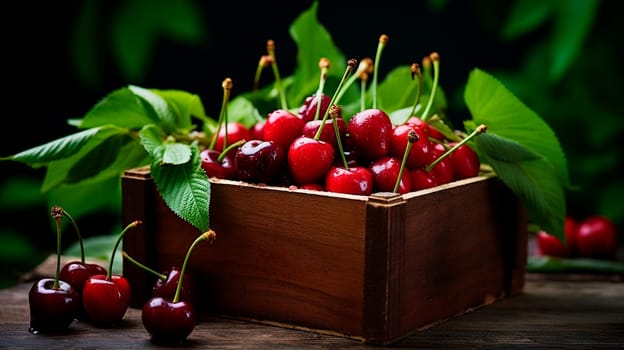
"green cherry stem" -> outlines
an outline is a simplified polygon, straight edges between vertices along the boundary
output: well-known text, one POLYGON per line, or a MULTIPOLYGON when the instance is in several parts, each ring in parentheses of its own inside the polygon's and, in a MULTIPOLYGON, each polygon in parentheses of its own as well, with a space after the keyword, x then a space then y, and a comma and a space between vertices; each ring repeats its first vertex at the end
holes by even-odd
POLYGON ((425 168, 426 171, 430 171, 434 166, 456 150, 458 148, 467 142, 472 138, 479 134, 486 132, 487 128, 486 124, 481 124, 467 136, 448 150, 425 168))
POLYGON ((57 244, 56 248, 57 254, 57 260, 55 276, 53 285, 52 289, 60 289, 60 280, 61 258, 61 237, 62 225, 63 209, 58 206, 53 206, 51 210, 51 217, 55 220, 56 226, 57 244))
POLYGON ((345 169, 349 169, 348 163, 345 156, 339 129, 337 121, 338 116, 340 113, 340 108, 336 104, 330 107, 329 115, 332 119, 332 123, 334 128, 334 132, 336 137, 337 143, 343 164, 345 169))
POLYGON ((223 96, 220 113, 218 120, 218 124, 210 143, 209 149, 214 149, 217 140, 222 127, 225 127, 224 141, 223 148, 227 147, 227 138, 228 134, 227 125, 228 121, 227 112, 227 107, 229 100, 233 84, 232 79, 228 77, 223 80, 222 84, 223 92, 223 96))
POLYGON ((117 239, 111 254, 108 271, 107 270, 106 280, 110 281, 112 277, 113 264, 114 260, 115 253, 123 238, 126 232, 131 229, 136 227, 142 223, 143 222, 139 220, 135 220, 126 226, 122 231, 117 239))
POLYGON ((327 79, 327 73, 330 66, 330 60, 324 57, 319 60, 319 67, 321 71, 319 82, 319 86, 316 93, 317 106, 316 107, 314 120, 318 120, 320 117, 321 104, 321 100, 327 79))
POLYGON ((127 260, 129 261, 136 266, 152 274, 156 277, 164 282, 166 281, 167 277, 167 276, 141 263, 135 259, 130 256, 126 251, 122 251, 122 257, 127 260))
POLYGON ((422 92, 422 73, 420 67, 417 63, 413 63, 410 67, 412 81, 416 75, 417 79, 417 94, 411 110, 409 114, 408 114, 404 123, 408 121, 411 117, 415 115, 417 106, 419 105, 422 92))
POLYGON ((377 92, 379 64, 382 52, 388 42, 389 38, 386 34, 382 34, 379 39, 376 53, 374 63, 374 69, 372 87, 371 85, 372 91, 372 107, 377 109, 377 92))
POLYGON ((174 296, 173 301, 176 304, 179 300, 182 288, 182 283, 183 279, 188 263, 192 251, 197 244, 204 240, 208 240, 211 244, 216 238, 216 233, 211 229, 208 231, 203 233, 194 240, 189 248, 186 253, 180 273, 178 282, 174 296))
POLYGON ((242 139, 235 142, 223 149, 217 158, 217 162, 221 164, 223 160, 228 153, 233 149, 240 146, 246 142, 246 140, 244 139, 242 139))
MULTIPOLYGON (((339 104, 340 101, 345 93, 349 88, 355 81, 355 80, 359 78, 363 81, 368 78, 369 71, 372 70, 372 59, 366 58, 359 62, 358 69, 352 75, 348 77, 343 86, 337 93, 336 100, 335 98, 334 104, 339 104)), ((365 91, 363 91, 364 97, 365 95, 365 91)), ((362 110, 364 107, 362 104, 362 110)), ((365 81, 364 84, 365 87, 365 81)))
POLYGON ((314 137, 315 140, 319 140, 326 121, 328 117, 332 106, 336 103, 336 99, 344 85, 344 83, 349 75, 352 71, 357 63, 357 60, 353 59, 348 59, 347 66, 344 73, 334 94, 331 99, 329 104, 329 108, 326 110, 319 127, 314 137))
POLYGON ((421 118, 424 122, 429 118, 429 114, 431 110, 434 101, 439 79, 439 62, 440 60, 438 52, 434 52, 429 55, 429 59, 430 59, 433 65, 433 74, 434 74, 432 86, 428 102, 422 114, 421 118))
POLYGON ((410 152, 414 143, 418 141, 418 136, 414 130, 409 130, 407 137, 407 145, 404 153, 402 158, 401 165, 399 171, 393 190, 394 193, 398 193, 398 191, 404 170, 406 167, 406 163, 410 152))
POLYGON ((260 78, 263 70, 272 64, 273 60, 271 56, 267 55, 262 55, 259 60, 254 77, 253 86, 253 91, 257 91, 259 86, 260 78))
POLYGON ((271 66, 273 70, 275 78, 275 85, 279 95, 281 104, 281 108, 288 111, 288 107, 284 90, 282 86, 280 74, 275 53, 275 42, 272 40, 267 40, 267 51, 269 55, 272 59, 272 63, 271 66))
POLYGON ((82 263, 84 264, 85 262, 85 253, 83 240, 78 226, 76 222, 73 218, 69 213, 59 206, 54 205, 52 209, 53 212, 58 213, 53 215, 59 215, 59 214, 68 218, 68 219, 72 225, 76 233, 79 242, 80 252, 80 258, 82 263))

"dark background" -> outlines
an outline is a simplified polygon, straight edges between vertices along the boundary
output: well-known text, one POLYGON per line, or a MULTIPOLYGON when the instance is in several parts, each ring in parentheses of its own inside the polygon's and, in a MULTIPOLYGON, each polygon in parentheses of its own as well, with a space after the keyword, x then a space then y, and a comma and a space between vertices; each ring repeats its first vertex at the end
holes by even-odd
MULTIPOLYGON (((0 156, 7 156, 74 132, 67 119, 81 117, 98 101, 111 91, 130 84, 149 88, 185 90, 200 95, 208 115, 218 116, 222 95, 221 81, 227 76, 234 80, 233 94, 250 90, 259 56, 264 53, 267 38, 275 40, 282 77, 290 74, 295 63, 296 49, 287 29, 300 13, 311 6, 312 1, 219 2, 218 6, 208 1, 185 1, 201 23, 187 35, 174 35, 160 28, 142 42, 146 59, 131 74, 113 49, 115 38, 111 25, 127 5, 140 9, 125 33, 131 35, 142 30, 145 17, 169 16, 164 1, 133 0, 129 1, 89 1, 29 3, 15 2, 11 11, 3 11, 2 31, 3 59, 3 138, 0 156), (89 5, 93 9, 92 16, 86 15, 89 5)), ((440 84, 449 95, 458 97, 471 69, 479 67, 507 80, 511 89, 550 124, 559 136, 568 158, 572 180, 582 189, 569 193, 568 212, 580 218, 595 213, 602 213, 614 219, 622 232, 622 206, 618 196, 624 194, 621 177, 622 163, 618 142, 624 131, 621 115, 622 40, 618 15, 622 7, 618 1, 596 2, 598 9, 569 67, 560 78, 552 80, 546 72, 549 62, 546 58, 540 61, 539 48, 554 44, 556 19, 545 19, 513 38, 503 38, 503 27, 514 10, 514 2, 488 1, 384 1, 368 4, 358 1, 336 1, 320 0, 318 16, 346 57, 360 58, 374 55, 379 36, 384 32, 390 39, 379 70, 382 76, 392 68, 416 61, 433 51, 439 52, 442 60, 440 84)), ((54 249, 54 233, 51 229, 46 196, 35 191, 44 174, 44 169, 32 169, 15 162, 0 162, 1 209, 0 242, 5 241, 2 262, 10 269, 10 277, 27 270, 54 249), (21 196, 7 190, 15 179, 31 181, 21 196)), ((86 236, 119 231, 119 213, 113 209, 81 214, 80 221, 86 236)), ((463 106, 451 99, 449 109, 451 119, 465 119, 463 106)), ((171 15, 172 23, 177 19, 182 27, 190 22, 171 15)), ((64 247, 73 241, 67 237, 64 247)))

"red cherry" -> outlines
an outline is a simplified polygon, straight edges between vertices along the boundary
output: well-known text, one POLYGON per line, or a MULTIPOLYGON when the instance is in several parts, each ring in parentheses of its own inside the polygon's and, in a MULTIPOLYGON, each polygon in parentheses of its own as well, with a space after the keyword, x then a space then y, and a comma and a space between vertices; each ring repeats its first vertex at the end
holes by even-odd
POLYGON ((72 285, 64 281, 58 281, 58 286, 54 286, 55 278, 42 278, 34 283, 29 292, 28 296, 30 312, 30 325, 29 332, 36 333, 57 332, 66 329, 74 321, 78 308, 79 295, 72 285))
POLYGON ((410 170, 411 191, 416 191, 420 190, 434 187, 438 185, 432 172, 428 172, 422 168, 418 168, 416 169, 410 170))
POLYGON ((237 172, 237 178, 242 181, 262 183, 274 183, 278 180, 286 165, 286 151, 280 146, 273 141, 249 140, 242 145, 237 151, 234 158, 235 167, 237 172))
POLYGON ((581 221, 578 226, 574 240, 576 249, 581 256, 590 258, 605 259, 614 259, 617 249, 617 234, 615 226, 609 218, 601 215, 593 215, 581 221))
POLYGON ((223 150, 225 136, 227 127, 227 144, 229 145, 241 140, 247 140, 251 139, 251 131, 246 126, 239 122, 228 122, 225 127, 220 127, 217 139, 213 149, 219 151, 223 150))
POLYGON ((108 280, 106 275, 96 275, 90 277, 85 283, 83 290, 82 299, 84 308, 90 320, 94 323, 101 326, 111 326, 120 322, 124 316, 130 304, 131 290, 130 285, 126 278, 120 275, 112 275, 108 280))
MULTIPOLYGON (((174 297, 181 274, 181 270, 177 267, 172 267, 163 274, 166 278, 164 279, 158 278, 154 284, 152 290, 152 297, 160 297, 172 300, 174 297)), ((191 280, 187 278, 183 278, 179 300, 188 301, 192 301, 192 284, 191 280)))
POLYGON ((412 144, 406 163, 407 169, 415 169, 428 165, 432 160, 432 152, 431 148, 433 147, 427 137, 427 135, 423 128, 406 124, 394 126, 391 133, 389 154, 394 157, 402 159, 407 147, 408 139, 408 134, 411 130, 415 130, 418 140, 412 144))
POLYGON ((172 300, 161 297, 153 297, 144 304, 141 317, 143 325, 146 330, 151 336, 151 341, 155 343, 175 343, 186 339, 192 332, 198 322, 195 309, 191 303, 185 300, 174 302, 172 300))
POLYGON ((417 127, 423 128, 426 132, 429 137, 434 138, 440 141, 442 141, 446 140, 446 137, 439 131, 433 127, 428 123, 420 118, 415 116, 411 116, 406 123, 417 127))
POLYGON ((555 236, 545 231, 541 230, 536 232, 536 239, 537 251, 538 255, 545 255, 557 257, 568 257, 568 250, 561 240, 555 236))
MULTIPOLYGON (((373 175, 373 179, 375 188, 375 191, 388 192, 395 192, 394 190, 401 166, 401 160, 390 156, 386 156, 375 161, 368 166, 373 175)), ((404 169, 401 178, 397 192, 403 194, 411 191, 411 178, 408 169, 404 169)))
POLYGON ((295 138, 300 137, 305 122, 289 111, 282 109, 277 109, 269 114, 265 123, 263 134, 263 139, 267 141, 272 141, 283 149, 286 154, 288 148, 295 138))
POLYGON ((347 169, 342 166, 333 166, 328 172, 325 179, 325 187, 327 191, 341 193, 359 195, 369 195, 372 193, 374 184, 373 180, 373 176, 371 172, 368 168, 360 166, 351 167, 347 169))
MULTIPOLYGON (((453 162, 450 158, 450 156, 448 156, 438 162, 431 170, 432 174, 435 178, 438 185, 439 185, 451 182, 455 179, 454 169, 453 166, 453 162)), ((432 148, 432 161, 436 160, 443 155, 446 151, 441 144, 435 144, 432 148)))
POLYGON ((287 160, 288 166, 293 179, 296 184, 302 184, 315 183, 323 180, 329 169, 332 165, 334 160, 334 148, 328 143, 324 141, 305 136, 296 138, 290 146, 288 151, 287 160))
POLYGON ((214 177, 222 179, 236 179, 236 170, 233 159, 230 152, 222 157, 220 161, 221 151, 214 149, 206 149, 200 152, 201 165, 203 169, 208 177, 214 177))
POLYGON ((64 265, 60 272, 60 279, 72 285, 78 294, 78 306, 76 318, 80 320, 89 320, 82 304, 82 291, 85 283, 89 277, 100 274, 106 274, 106 269, 98 264, 88 263, 84 263, 81 261, 70 261, 64 265))
MULTIPOLYGON (((318 99, 316 94, 306 97, 306 98, 301 106, 298 111, 298 117, 306 122, 310 121, 315 119, 318 102, 318 99)), ((321 108, 319 112, 319 120, 323 118, 331 101, 331 97, 325 94, 321 94, 321 108)))
MULTIPOLYGON (((337 143, 337 138, 335 132, 335 128, 332 119, 327 118, 325 122, 322 130, 319 139, 328 143, 332 145, 336 151, 339 151, 337 143)), ((306 122, 302 130, 302 135, 307 137, 314 138, 323 120, 313 120, 306 122)), ((341 140, 346 139, 346 128, 347 130, 346 122, 341 118, 336 118, 336 121, 340 135, 341 140)))
POLYGON ((267 120, 260 120, 262 121, 257 121, 253 126, 250 131, 251 136, 250 139, 264 140, 264 128, 266 121, 267 120))
POLYGON ((463 144, 450 154, 450 158, 452 159, 455 176, 455 179, 458 180, 477 176, 479 172, 480 166, 480 161, 477 154, 471 147, 466 144, 463 144))
POLYGON ((348 132, 354 148, 358 151, 358 155, 372 161, 387 155, 389 151, 391 134, 393 129, 391 121, 388 115, 382 110, 372 108, 361 111, 352 116, 348 125, 348 132))

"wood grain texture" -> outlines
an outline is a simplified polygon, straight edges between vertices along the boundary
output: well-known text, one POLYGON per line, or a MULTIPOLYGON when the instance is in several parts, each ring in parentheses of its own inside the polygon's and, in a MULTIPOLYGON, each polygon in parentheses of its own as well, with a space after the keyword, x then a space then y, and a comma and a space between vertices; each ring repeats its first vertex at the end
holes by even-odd
MULTIPOLYGON (((558 275, 555 280, 550 280, 550 276, 539 276, 535 279, 528 274, 525 287, 522 292, 493 304, 450 319, 434 326, 414 333, 392 344, 392 348, 429 349, 624 349, 624 283, 601 279, 566 280, 564 275, 558 275)), ((24 282, 12 288, 0 291, 0 348, 19 349, 161 349, 164 347, 151 344, 140 320, 140 311, 134 308, 129 310, 121 324, 113 328, 98 328, 84 322, 73 322, 66 332, 52 335, 35 335, 28 332, 29 321, 27 293, 32 283, 24 282)), ((226 318, 213 317, 202 319, 186 341, 174 348, 229 349, 374 349, 374 347, 352 339, 226 318)))

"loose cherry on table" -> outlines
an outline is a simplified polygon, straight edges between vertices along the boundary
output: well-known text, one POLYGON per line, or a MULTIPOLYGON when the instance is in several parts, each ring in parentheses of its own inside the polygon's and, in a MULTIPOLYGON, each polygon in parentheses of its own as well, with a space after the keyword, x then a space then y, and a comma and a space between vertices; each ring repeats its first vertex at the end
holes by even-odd
POLYGON ((85 283, 88 278, 94 275, 101 274, 106 274, 106 269, 98 264, 92 263, 87 263, 85 260, 85 255, 83 239, 77 224, 71 215, 61 207, 56 205, 52 207, 53 217, 59 226, 60 225, 63 217, 68 218, 76 232, 80 247, 80 260, 69 261, 61 268, 59 277, 61 280, 71 284, 78 293, 79 298, 78 307, 76 318, 80 320, 87 320, 88 318, 82 304, 82 290, 85 283))
POLYGON ((579 255, 590 258, 611 260, 614 259, 618 248, 618 237, 615 225, 610 219, 603 215, 592 215, 579 222, 574 240, 574 246, 579 255))
POLYGON ((84 308, 91 322, 98 326, 105 327, 109 327, 114 326, 122 320, 130 304, 131 291, 131 287, 128 280, 122 275, 117 275, 112 273, 115 252, 126 232, 131 229, 136 227, 143 222, 136 220, 127 225, 120 234, 113 249, 110 260, 107 274, 103 274, 92 276, 84 283, 82 298, 84 308))
POLYGON ((52 211, 52 217, 56 220, 57 238, 57 258, 55 278, 41 278, 34 283, 29 291, 28 298, 29 303, 30 323, 29 331, 35 334, 53 332, 65 331, 75 319, 79 306, 79 295, 77 291, 70 283, 60 280, 61 258, 61 220, 62 216, 54 207, 52 211))
POLYGON ((196 311, 192 303, 187 300, 181 299, 182 283, 185 279, 184 276, 192 251, 198 243, 204 240, 211 242, 216 238, 216 234, 213 230, 209 230, 198 237, 193 241, 187 252, 183 262, 174 296, 172 298, 160 296, 155 296, 149 299, 144 305, 142 309, 141 319, 144 327, 150 335, 152 343, 177 343, 185 340, 192 332, 198 322, 196 311))

